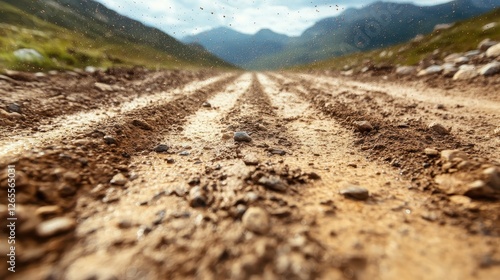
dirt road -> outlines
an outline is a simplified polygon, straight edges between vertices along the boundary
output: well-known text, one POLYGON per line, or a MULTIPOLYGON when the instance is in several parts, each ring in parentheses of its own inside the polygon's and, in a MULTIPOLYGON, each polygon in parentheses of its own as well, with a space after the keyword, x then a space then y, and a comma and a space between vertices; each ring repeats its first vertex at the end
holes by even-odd
MULTIPOLYGON (((1 196, 7 198, 8 165, 15 166, 16 178, 16 273, 9 272, 6 256, 10 251, 7 231, 2 231, 0 277, 7 279, 403 279, 497 279, 500 272, 500 101, 496 95, 479 93, 489 89, 477 87, 477 93, 416 83, 391 81, 363 81, 319 75, 283 73, 152 72, 137 69, 90 74, 59 74, 37 79, 29 76, 22 81, 0 80, 2 110, 0 165, 1 196)), ((3 199, 0 208, 2 222, 9 217, 7 202, 3 199)))

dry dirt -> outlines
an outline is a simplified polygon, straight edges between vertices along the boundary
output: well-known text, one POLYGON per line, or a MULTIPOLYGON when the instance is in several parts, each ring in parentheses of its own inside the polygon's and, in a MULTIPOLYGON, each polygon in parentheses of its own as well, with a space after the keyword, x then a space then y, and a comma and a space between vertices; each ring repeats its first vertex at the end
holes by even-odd
POLYGON ((132 69, 94 73, 62 73, 39 78, 20 73, 14 80, 0 79, 0 185, 0 215, 3 227, 0 248, 0 279, 68 279, 72 280, 157 279, 497 279, 500 272, 500 102, 498 81, 451 87, 448 81, 415 81, 361 77, 349 78, 320 74, 277 73, 238 73, 174 71, 160 72, 132 69), (7 255, 10 251, 5 224, 9 215, 7 201, 8 165, 16 167, 16 273, 8 272, 7 255), (235 141, 235 132, 246 132, 244 141, 235 141))

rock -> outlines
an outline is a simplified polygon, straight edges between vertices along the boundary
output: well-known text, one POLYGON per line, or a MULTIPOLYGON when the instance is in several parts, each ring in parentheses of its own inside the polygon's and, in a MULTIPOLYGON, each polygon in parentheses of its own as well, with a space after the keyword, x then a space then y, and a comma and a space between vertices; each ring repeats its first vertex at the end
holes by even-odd
POLYGON ((91 73, 92 74, 96 72, 97 70, 97 68, 92 66, 89 66, 85 67, 84 71, 87 73, 91 73))
POLYGON ((113 92, 114 90, 114 88, 110 85, 98 82, 97 81, 94 85, 95 88, 102 92, 113 92))
POLYGON ((251 166, 255 166, 259 164, 260 162, 259 158, 254 154, 252 153, 245 155, 243 159, 243 162, 247 165, 251 166))
POLYGON ((455 64, 460 65, 466 64, 470 62, 470 59, 469 58, 465 56, 462 56, 458 58, 453 61, 455 64))
POLYGON ((64 217, 59 217, 40 223, 36 228, 37 236, 45 238, 50 237, 55 235, 73 230, 75 228, 76 224, 75 220, 70 218, 64 217))
POLYGON ((36 209, 38 210, 35 211, 35 215, 42 217, 50 216, 53 215, 60 214, 62 211, 61 207, 57 205, 52 205, 50 206, 42 206, 36 209))
POLYGON ((500 191, 500 170, 499 172, 498 168, 492 167, 483 171, 483 175, 485 176, 485 181, 489 186, 498 191, 500 191))
POLYGON ((233 137, 235 141, 240 142, 251 142, 252 140, 252 138, 246 133, 248 132, 235 132, 233 137))
POLYGON ((114 185, 123 186, 128 182, 128 180, 122 173, 118 173, 111 179, 110 184, 114 185))
POLYGON ((284 156, 286 155, 286 151, 279 149, 275 148, 271 148, 267 150, 269 151, 268 152, 272 154, 273 155, 277 155, 284 156))
POLYGON ((482 51, 486 51, 493 46, 499 43, 500 42, 494 41, 488 38, 480 42, 479 46, 478 44, 478 49, 482 51))
POLYGON ((268 213, 263 209, 259 207, 251 207, 243 214, 242 221, 245 228, 250 231, 259 234, 265 234, 269 232, 270 228, 270 219, 268 213))
POLYGON ((354 122, 354 124, 356 128, 359 132, 369 132, 373 130, 374 129, 370 122, 366 121, 356 121, 358 122, 354 122))
POLYGON ((479 70, 479 74, 485 76, 496 75, 494 74, 500 73, 500 62, 498 62, 494 61, 496 62, 492 62, 484 66, 479 70))
POLYGON ((154 128, 145 121, 140 119, 136 119, 132 121, 132 125, 136 126, 144 130, 154 130, 152 129, 154 128))
POLYGON ((444 62, 449 63, 454 63, 458 58, 462 57, 462 54, 460 53, 454 53, 449 55, 444 58, 444 62))
POLYGON ((116 140, 113 136, 107 135, 103 137, 104 142, 109 145, 114 144, 118 143, 117 142, 116 140))
POLYGON ((30 73, 17 71, 9 70, 4 70, 5 75, 15 80, 22 81, 31 82, 37 80, 36 76, 34 74, 30 73))
POLYGON ((465 196, 473 198, 495 198, 499 193, 494 189, 483 181, 479 180, 472 183, 468 186, 468 190, 464 193, 465 196))
POLYGON ((432 65, 425 69, 420 71, 418 74, 418 76, 424 76, 434 74, 438 74, 442 72, 444 70, 442 66, 438 65, 432 65))
POLYGON ((21 106, 19 104, 15 103, 10 103, 7 107, 8 112, 12 113, 16 113, 20 114, 22 113, 21 110, 21 106))
POLYGON ((189 156, 190 154, 190 152, 188 151, 183 151, 178 154, 181 156, 189 156))
POLYGON ((481 51, 479 50, 472 50, 467 52, 463 55, 468 58, 469 58, 477 56, 481 54, 481 51))
POLYGON ((204 102, 202 105, 202 107, 209 108, 213 107, 212 106, 209 102, 204 102))
POLYGON ((430 148, 426 148, 424 151, 424 153, 428 156, 432 157, 437 156, 439 155, 439 151, 435 149, 430 148))
POLYGON ((434 122, 430 124, 429 124, 428 128, 433 131, 441 135, 447 135, 451 132, 442 125, 438 123, 434 122))
POLYGON ((269 189, 280 192, 285 192, 288 188, 288 187, 287 183, 282 180, 279 176, 270 176, 268 177, 263 177, 258 180, 258 183, 263 186, 269 189))
POLYGON ((472 201, 470 197, 459 195, 454 195, 449 198, 453 203, 458 204, 463 206, 467 206, 471 204, 472 201))
POLYGON ((421 42, 425 39, 425 35, 421 34, 417 34, 411 41, 415 43, 417 43, 421 42))
POLYGON ((486 31, 490 29, 494 28, 499 24, 496 22, 491 22, 493 23, 489 23, 483 26, 482 29, 484 31, 486 31))
POLYGON ((452 77, 457 73, 459 69, 456 66, 455 68, 455 64, 450 63, 446 63, 442 66, 443 68, 443 75, 446 77, 452 77))
POLYGON ((65 184, 61 184, 58 188, 59 196, 63 198, 69 197, 75 195, 77 192, 77 188, 73 185, 65 184))
POLYGON ((404 76, 408 75, 412 75, 416 73, 417 69, 416 67, 412 66, 401 66, 396 69, 396 74, 399 75, 404 76))
POLYGON ((165 144, 161 144, 157 145, 154 149, 155 152, 159 153, 163 153, 168 151, 169 150, 169 146, 165 144))
POLYGON ((463 161, 468 160, 468 156, 465 152, 458 150, 443 150, 441 153, 441 158, 444 162, 463 161))
POLYGON ((446 23, 442 24, 439 24, 435 25, 434 30, 435 31, 440 31, 449 29, 453 27, 454 25, 454 23, 446 23))
POLYGON ((204 194, 201 188, 197 186, 192 188, 189 193, 189 203, 191 207, 206 207, 207 205, 207 198, 204 194))
POLYGON ((37 79, 39 79, 46 78, 47 76, 45 73, 41 72, 37 72, 34 74, 37 79))
POLYGON ((499 43, 495 45, 490 47, 486 52, 487 57, 494 58, 500 56, 500 43, 499 43))
POLYGON ((43 60, 45 58, 39 52, 33 49, 29 49, 25 48, 24 49, 20 49, 13 52, 14 55, 18 60, 30 62, 43 60))
POLYGON ((479 74, 476 67, 471 65, 462 65, 458 71, 453 77, 453 80, 469 80, 479 76, 479 74))
POLYGON ((340 191, 340 194, 346 197, 347 198, 359 200, 367 200, 369 197, 369 191, 365 188, 353 185, 352 185, 345 188, 340 191))

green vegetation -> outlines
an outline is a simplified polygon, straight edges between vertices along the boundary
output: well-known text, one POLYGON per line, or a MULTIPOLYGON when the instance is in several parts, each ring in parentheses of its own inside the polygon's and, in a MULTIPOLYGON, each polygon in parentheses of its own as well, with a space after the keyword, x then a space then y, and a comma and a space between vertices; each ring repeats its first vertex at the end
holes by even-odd
POLYGON ((290 69, 297 70, 323 69, 342 70, 346 65, 355 69, 359 69, 365 66, 365 62, 368 61, 375 65, 416 65, 423 59, 430 56, 437 50, 439 50, 439 58, 443 59, 447 54, 470 51, 476 49, 479 43, 484 39, 489 38, 493 40, 500 41, 500 8, 475 18, 469 20, 458 22, 451 28, 446 30, 434 32, 425 36, 420 42, 410 42, 367 52, 360 52, 344 56, 334 58, 292 68, 290 69), (494 22, 499 23, 496 27, 483 31, 482 26, 494 22), (384 52, 385 56, 381 55, 384 52))
MULTIPOLYGON (((8 1, 0 1, 0 68, 28 71, 43 71, 53 69, 64 69, 83 68, 90 65, 97 67, 119 67, 142 66, 154 69, 215 67, 232 68, 233 66, 220 60, 206 52, 199 50, 191 51, 188 47, 177 42, 168 35, 162 35, 172 40, 171 45, 176 45, 176 49, 168 51, 148 42, 142 42, 113 35, 107 36, 101 36, 101 34, 86 34, 79 29, 92 30, 91 26, 68 28, 63 25, 51 23, 26 11, 7 3, 8 1), (21 61, 14 55, 14 51, 24 48, 33 49, 43 55, 43 59, 28 61, 21 61), (197 56, 193 58, 186 58, 190 55, 197 56), (187 54, 181 53, 180 48, 187 54)), ((85 19, 93 24, 100 25, 89 19, 85 19)), ((57 11, 46 10, 56 15, 57 11)), ((83 20, 81 14, 77 17, 83 20)), ((107 28, 107 32, 114 31, 107 28)), ((146 29, 152 28, 142 26, 146 29)))

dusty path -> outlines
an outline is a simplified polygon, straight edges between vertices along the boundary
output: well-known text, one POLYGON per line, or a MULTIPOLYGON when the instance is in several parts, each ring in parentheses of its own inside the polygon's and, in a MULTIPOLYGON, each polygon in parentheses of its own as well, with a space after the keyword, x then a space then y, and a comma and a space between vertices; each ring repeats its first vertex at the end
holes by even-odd
MULTIPOLYGON (((18 254, 16 274, 7 274, 6 262, 1 263, 2 275, 10 279, 444 279, 496 279, 500 272, 500 210, 498 185, 499 137, 492 132, 498 127, 498 111, 495 102, 468 102, 465 96, 436 98, 441 93, 437 88, 434 92, 396 88, 392 85, 364 83, 318 76, 272 73, 197 75, 199 80, 158 91, 114 105, 109 111, 99 108, 54 117, 50 128, 30 135, 29 128, 22 128, 0 138, 2 171, 9 164, 15 164, 18 177, 18 254), (340 193, 354 185, 370 192, 355 199, 340 193), (439 151, 457 149, 465 153, 450 161, 439 156, 439 151), (250 142, 234 141, 233 134, 246 131, 251 138, 250 142), (433 121, 452 128, 450 132, 427 127, 433 121), (485 183, 473 193, 467 185, 479 179, 485 183), (358 121, 369 121, 371 129, 359 125, 358 121), (166 151, 155 151, 159 144, 167 145, 166 151), (55 217, 64 217, 55 225, 50 223, 55 217)), ((6 205, 0 205, 2 220, 7 217, 6 205)), ((151 72, 151 81, 166 79, 151 72)), ((0 247, 3 257, 9 252, 3 242, 0 247)), ((5 171, 0 178, 3 187, 7 177, 5 171)))

